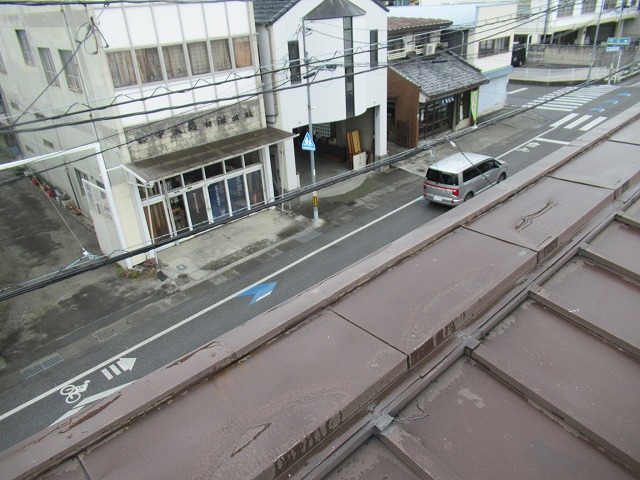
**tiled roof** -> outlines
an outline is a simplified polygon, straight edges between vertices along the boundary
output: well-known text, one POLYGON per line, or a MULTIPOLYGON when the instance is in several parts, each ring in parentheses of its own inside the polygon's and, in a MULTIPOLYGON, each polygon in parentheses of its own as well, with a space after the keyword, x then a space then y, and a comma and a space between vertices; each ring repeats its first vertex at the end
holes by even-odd
POLYGON ((405 30, 409 30, 424 27, 434 27, 438 28, 443 26, 447 26, 453 23, 449 20, 443 19, 421 18, 399 17, 388 17, 387 21, 388 31, 405 30))
POLYGON ((255 22, 259 24, 269 24, 274 22, 280 18, 285 13, 296 4, 297 4, 299 0, 254 0, 253 3, 255 22))
MULTIPOLYGON (((255 23, 260 24, 272 24, 285 14, 289 10, 301 0, 254 0, 253 3, 255 23)), ((372 0, 373 4, 378 5, 381 9, 388 10, 378 0, 372 0)))
POLYGON ((420 91, 430 99, 436 98, 484 84, 489 81, 479 70, 454 55, 444 52, 439 52, 436 56, 420 57, 388 65, 391 69, 412 83, 419 87, 420 91))

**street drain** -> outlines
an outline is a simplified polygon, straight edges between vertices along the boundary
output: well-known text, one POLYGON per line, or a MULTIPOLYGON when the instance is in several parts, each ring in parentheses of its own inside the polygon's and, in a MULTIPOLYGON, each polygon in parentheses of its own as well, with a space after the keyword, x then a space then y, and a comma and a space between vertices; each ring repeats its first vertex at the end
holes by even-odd
POLYGON ((63 361, 62 357, 57 351, 56 353, 44 358, 33 364, 21 370, 21 372, 24 378, 27 379, 57 364, 63 361))

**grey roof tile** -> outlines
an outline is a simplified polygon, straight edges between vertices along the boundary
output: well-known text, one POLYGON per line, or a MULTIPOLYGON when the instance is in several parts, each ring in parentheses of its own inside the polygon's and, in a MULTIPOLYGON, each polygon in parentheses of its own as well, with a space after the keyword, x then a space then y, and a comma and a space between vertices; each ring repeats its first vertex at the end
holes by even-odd
MULTIPOLYGON (((260 24, 272 24, 285 14, 290 9, 301 0, 254 0, 253 3, 255 23, 260 24)), ((372 3, 386 11, 387 9, 380 1, 372 0, 372 3)))
POLYGON ((475 87, 490 82, 479 70, 455 55, 444 52, 438 52, 435 56, 419 57, 390 64, 389 68, 417 86, 429 99, 437 98, 445 95, 475 87))

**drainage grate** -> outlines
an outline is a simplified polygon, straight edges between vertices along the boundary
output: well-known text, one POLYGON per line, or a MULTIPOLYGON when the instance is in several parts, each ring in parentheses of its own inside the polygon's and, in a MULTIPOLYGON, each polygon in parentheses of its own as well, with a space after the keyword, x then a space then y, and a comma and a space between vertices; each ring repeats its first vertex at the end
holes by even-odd
POLYGON ((321 235, 321 233, 315 230, 311 230, 299 236, 298 239, 300 242, 305 243, 321 235))
POLYGON ((21 370, 21 372, 24 378, 27 379, 57 364, 63 361, 62 357, 58 352, 44 358, 33 364, 21 370))

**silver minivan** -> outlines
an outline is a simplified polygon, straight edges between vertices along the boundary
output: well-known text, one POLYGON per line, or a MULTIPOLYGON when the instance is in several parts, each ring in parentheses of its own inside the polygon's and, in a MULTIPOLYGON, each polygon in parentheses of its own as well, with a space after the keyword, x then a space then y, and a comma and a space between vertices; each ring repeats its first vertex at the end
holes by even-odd
POLYGON ((429 166, 424 180, 424 198, 429 201, 446 205, 454 206, 468 200, 482 191, 506 179, 508 171, 507 164, 503 161, 484 155, 472 153, 464 153, 460 152, 452 155, 429 166))

